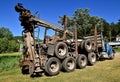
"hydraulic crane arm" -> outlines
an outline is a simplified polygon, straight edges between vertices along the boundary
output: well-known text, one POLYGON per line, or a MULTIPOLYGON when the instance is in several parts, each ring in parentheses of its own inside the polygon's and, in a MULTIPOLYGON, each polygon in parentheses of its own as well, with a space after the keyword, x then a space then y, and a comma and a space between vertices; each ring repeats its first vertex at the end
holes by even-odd
MULTIPOLYGON (((64 30, 64 29, 59 26, 56 25, 41 19, 36 17, 32 15, 31 14, 30 10, 26 9, 22 6, 23 5, 19 3, 15 6, 15 10, 20 13, 19 21, 20 20, 21 21, 21 25, 25 27, 23 28, 30 29, 34 29, 35 27, 35 25, 40 26, 41 26, 52 29, 58 32, 62 32, 63 34, 64 30)), ((67 30, 66 33, 71 36, 74 36, 73 32, 67 30)))

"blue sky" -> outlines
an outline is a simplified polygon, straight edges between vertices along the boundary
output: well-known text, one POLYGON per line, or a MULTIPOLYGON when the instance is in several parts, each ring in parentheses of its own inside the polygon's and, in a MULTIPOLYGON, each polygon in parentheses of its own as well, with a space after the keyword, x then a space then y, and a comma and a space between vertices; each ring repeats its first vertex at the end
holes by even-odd
POLYGON ((90 12, 90 15, 94 16, 98 16, 105 19, 106 21, 110 23, 113 22, 117 23, 120 18, 120 0, 0 0, 0 27, 6 27, 10 29, 11 32, 12 30, 13 35, 16 36, 21 35, 21 31, 23 30, 18 19, 19 14, 14 10, 14 6, 18 3, 22 3, 24 7, 29 9, 32 13, 33 14, 37 11, 39 11, 39 17, 46 20, 56 24, 58 24, 59 16, 63 16, 65 14, 69 16, 72 16, 75 10, 79 8, 86 9, 84 8, 89 8, 90 12))

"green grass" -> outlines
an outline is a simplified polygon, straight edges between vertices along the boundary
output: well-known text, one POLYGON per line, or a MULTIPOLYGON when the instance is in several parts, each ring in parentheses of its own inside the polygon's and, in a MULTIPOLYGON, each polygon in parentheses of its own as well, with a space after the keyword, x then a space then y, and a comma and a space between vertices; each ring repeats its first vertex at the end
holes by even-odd
POLYGON ((20 53, 8 53, 10 54, 7 53, 5 54, 0 54, 0 72, 4 70, 10 70, 14 68, 18 67, 19 64, 18 61, 20 57, 20 53))
POLYGON ((21 56, 22 53, 20 52, 17 52, 13 53, 6 53, 0 54, 0 57, 5 56, 21 56))
POLYGON ((120 48, 118 47, 119 48, 115 48, 116 53, 117 52, 120 52, 120 48))
POLYGON ((84 69, 77 69, 73 72, 68 73, 62 72, 60 72, 60 74, 56 76, 49 77, 44 75, 44 74, 40 77, 31 78, 29 75, 22 75, 20 70, 19 68, 15 68, 8 71, 5 70, 0 73, 0 82, 120 82, 120 57, 118 56, 113 60, 98 61, 94 66, 88 66, 84 69))

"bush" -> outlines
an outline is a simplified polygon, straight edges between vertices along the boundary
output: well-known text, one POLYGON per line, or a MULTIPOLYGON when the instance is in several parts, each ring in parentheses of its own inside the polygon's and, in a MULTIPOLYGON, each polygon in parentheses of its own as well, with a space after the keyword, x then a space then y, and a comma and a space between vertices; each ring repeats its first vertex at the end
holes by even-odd
MULTIPOLYGON (((0 56, 0 72, 4 70, 9 70, 19 66, 19 62, 18 61, 20 57, 19 55, 9 56, 6 54, 4 56, 0 56)), ((11 54, 12 54, 12 53, 11 52, 11 54)))
POLYGON ((4 53, 7 52, 8 46, 8 39, 7 38, 4 38, 0 39, 0 53, 4 53))
MULTIPOLYGON (((2 27, 0 29, 0 53, 13 52, 15 52, 19 50, 19 43, 17 42, 17 38, 15 40, 12 33, 8 28, 2 27)), ((22 37, 17 37, 19 38, 20 38, 22 37)))
POLYGON ((9 40, 6 38, 1 38, 0 41, 0 53, 13 52, 15 52, 19 50, 19 43, 13 40, 9 40))
POLYGON ((17 41, 11 40, 10 42, 9 40, 7 52, 17 52, 19 49, 19 43, 15 42, 17 41))

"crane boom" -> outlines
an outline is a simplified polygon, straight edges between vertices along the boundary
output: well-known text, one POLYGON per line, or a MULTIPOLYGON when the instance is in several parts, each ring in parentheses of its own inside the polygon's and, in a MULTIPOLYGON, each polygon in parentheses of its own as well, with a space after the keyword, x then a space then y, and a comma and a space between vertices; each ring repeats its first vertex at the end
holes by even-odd
MULTIPOLYGON (((31 14, 30 10, 26 9, 22 6, 23 5, 19 3, 19 5, 18 3, 15 7, 15 10, 20 13, 19 21, 20 20, 21 21, 21 25, 25 27, 24 28, 28 27, 26 28, 29 29, 32 27, 32 28, 36 28, 35 25, 40 26, 46 27, 47 28, 52 29, 58 32, 62 32, 63 34, 64 30, 62 27, 61 27, 49 22, 39 18, 32 15, 31 14)), ((71 36, 74 36, 73 32, 67 30, 66 33, 71 36)))

